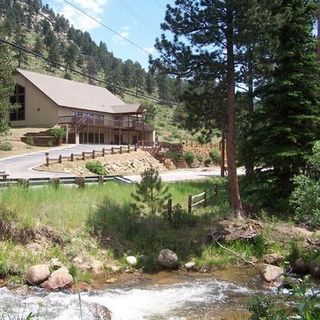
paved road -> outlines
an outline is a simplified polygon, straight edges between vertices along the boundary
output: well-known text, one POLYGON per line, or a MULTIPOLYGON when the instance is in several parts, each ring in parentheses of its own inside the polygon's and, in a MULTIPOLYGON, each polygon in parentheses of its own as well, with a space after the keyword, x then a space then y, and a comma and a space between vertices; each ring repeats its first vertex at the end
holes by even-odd
MULTIPOLYGON (((207 171, 203 171, 203 169, 179 169, 166 172, 160 174, 161 177, 164 182, 172 182, 179 181, 194 180, 207 179, 211 177, 218 176, 220 176, 220 168, 209 168, 211 169, 207 171)), ((130 175, 124 177, 138 183, 141 179, 140 175, 130 175)))
MULTIPOLYGON (((45 151, 40 151, 42 152, 38 152, 15 156, 3 159, 0 159, 0 171, 4 171, 10 174, 10 178, 20 178, 43 177, 52 177, 67 176, 70 175, 66 173, 62 173, 42 172, 31 169, 45 163, 45 151)), ((83 151, 91 151, 94 149, 102 149, 103 147, 107 148, 111 145, 73 145, 71 146, 63 147, 59 147, 51 149, 49 153, 50 157, 57 158, 60 154, 63 156, 68 156, 72 153, 80 153, 83 151)))
MULTIPOLYGON (((10 178, 22 178, 45 177, 55 177, 68 176, 71 174, 65 173, 59 173, 40 171, 33 170, 33 168, 45 163, 45 151, 38 152, 26 154, 3 159, 0 159, 0 171, 4 171, 10 174, 10 178)), ((220 169, 216 167, 206 171, 202 169, 182 169, 169 171, 167 172, 161 173, 162 180, 168 182, 188 180, 193 180, 206 179, 211 177, 220 175, 220 169)), ((80 153, 83 151, 91 151, 94 149, 110 148, 110 145, 73 145, 71 146, 54 148, 50 150, 50 157, 57 158, 60 154, 63 156, 68 156, 72 153, 80 153)), ((125 177, 135 182, 140 181, 140 175, 130 175, 125 177)), ((239 169, 238 173, 243 175, 243 170, 239 169)))

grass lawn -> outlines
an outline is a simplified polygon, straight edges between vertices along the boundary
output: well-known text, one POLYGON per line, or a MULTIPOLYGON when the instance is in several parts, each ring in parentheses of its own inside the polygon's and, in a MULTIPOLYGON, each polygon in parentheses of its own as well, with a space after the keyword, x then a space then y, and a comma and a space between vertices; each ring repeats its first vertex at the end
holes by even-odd
MULTIPOLYGON (((168 184, 174 205, 181 204, 183 210, 174 210, 171 223, 164 216, 139 216, 130 205, 132 201, 131 194, 136 186, 109 182, 104 185, 89 186, 83 189, 72 187, 60 187, 56 189, 52 186, 33 188, 14 187, 0 190, 0 220, 16 233, 30 236, 26 241, 22 241, 11 235, 0 240, 0 277, 8 277, 15 281, 23 281, 24 272, 30 265, 47 262, 52 258, 57 258, 70 268, 76 269, 73 259, 80 256, 85 262, 93 258, 102 261, 108 274, 113 264, 126 268, 125 255, 145 256, 139 262, 139 267, 146 270, 154 270, 156 257, 161 249, 168 248, 176 252, 182 264, 193 259, 199 268, 224 268, 242 262, 215 244, 206 240, 211 227, 217 220, 229 216, 228 194, 225 185, 221 184, 218 195, 208 207, 195 209, 191 215, 186 212, 188 195, 200 193, 222 181, 218 178, 208 180, 173 183, 168 184), (40 231, 48 227, 63 240, 59 243, 40 231)), ((246 242, 238 241, 226 244, 230 249, 239 253, 248 259, 252 257, 260 258, 265 252, 280 251, 275 242, 271 238, 267 229, 267 233, 255 242, 246 242)), ((92 276, 89 272, 79 269, 77 279, 89 282, 92 276)))

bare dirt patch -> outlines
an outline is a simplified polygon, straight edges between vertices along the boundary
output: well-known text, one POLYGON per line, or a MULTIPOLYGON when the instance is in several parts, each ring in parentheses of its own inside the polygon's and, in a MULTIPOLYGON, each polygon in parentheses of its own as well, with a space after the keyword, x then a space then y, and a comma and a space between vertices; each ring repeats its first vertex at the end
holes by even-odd
POLYGON ((17 155, 19 155, 27 153, 31 153, 46 150, 50 148, 46 147, 31 146, 21 141, 21 137, 23 137, 26 133, 30 132, 31 133, 35 133, 49 129, 47 128, 14 128, 10 130, 10 134, 8 136, 0 137, 0 142, 5 142, 5 141, 9 142, 12 146, 13 147, 11 151, 1 151, 0 149, 0 159, 17 155))
POLYGON ((91 159, 81 160, 77 159, 72 162, 68 160, 64 160, 61 164, 59 163, 53 163, 48 167, 44 164, 36 168, 37 170, 55 172, 64 172, 73 174, 77 176, 84 176, 93 175, 90 171, 86 169, 85 164, 91 161, 100 161, 104 166, 109 174, 113 175, 124 174, 139 174, 151 166, 155 168, 160 171, 167 171, 164 165, 163 165, 157 160, 153 157, 147 152, 141 150, 137 150, 129 153, 117 154, 109 154, 104 157, 98 157, 95 159, 91 159))

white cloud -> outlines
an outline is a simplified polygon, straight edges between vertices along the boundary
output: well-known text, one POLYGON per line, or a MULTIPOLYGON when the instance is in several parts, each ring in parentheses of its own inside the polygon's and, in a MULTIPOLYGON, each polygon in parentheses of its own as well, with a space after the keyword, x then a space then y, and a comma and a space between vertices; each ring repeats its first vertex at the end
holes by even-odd
MULTIPOLYGON (((68 4, 61 0, 56 0, 59 6, 59 13, 64 15, 76 28, 83 30, 89 31, 99 26, 99 23, 93 20, 87 16, 83 14, 68 4)), ((102 15, 107 4, 109 0, 68 0, 73 4, 81 9, 85 12, 92 16, 99 21, 101 20, 101 15, 102 15)))
POLYGON ((118 31, 119 35, 115 35, 113 38, 114 42, 119 42, 117 43, 125 44, 125 40, 123 38, 127 39, 129 37, 130 31, 129 33, 130 28, 128 26, 124 26, 122 27, 120 32, 119 33, 118 31))
POLYGON ((144 49, 144 50, 151 54, 152 54, 156 51, 154 47, 147 47, 142 49, 144 49))

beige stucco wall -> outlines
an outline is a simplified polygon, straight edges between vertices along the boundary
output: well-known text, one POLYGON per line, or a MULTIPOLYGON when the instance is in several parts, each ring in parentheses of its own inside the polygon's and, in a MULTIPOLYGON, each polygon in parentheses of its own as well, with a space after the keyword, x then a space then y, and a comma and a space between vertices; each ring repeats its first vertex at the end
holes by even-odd
POLYGON ((37 88, 20 74, 16 74, 14 77, 17 83, 25 88, 25 120, 19 121, 11 121, 11 125, 14 127, 23 126, 32 126, 49 127, 58 124, 58 106, 37 88))

